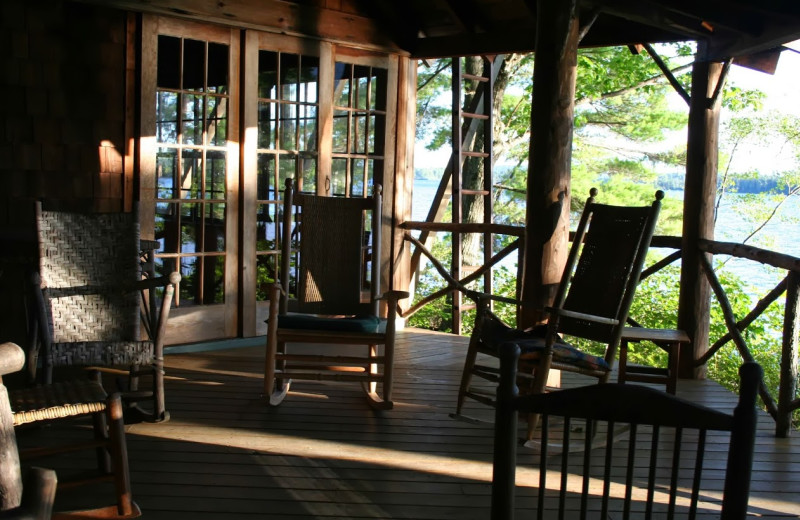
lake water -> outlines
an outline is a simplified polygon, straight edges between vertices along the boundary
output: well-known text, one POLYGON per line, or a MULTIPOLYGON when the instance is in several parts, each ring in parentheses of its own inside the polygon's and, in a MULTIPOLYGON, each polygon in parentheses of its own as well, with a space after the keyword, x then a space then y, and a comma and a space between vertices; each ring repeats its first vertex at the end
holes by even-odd
MULTIPOLYGON (((756 239, 751 239, 748 243, 755 246, 790 255, 800 257, 800 197, 794 196, 783 204, 778 215, 758 234, 756 239)), ((721 205, 715 231, 715 239, 719 241, 740 243, 756 226, 748 221, 742 208, 742 195, 728 194, 721 205)), ((760 297, 778 283, 786 274, 758 263, 739 259, 731 259, 724 267, 755 287, 754 296, 760 297)), ((433 180, 415 179, 412 209, 412 219, 416 221, 425 220, 439 183, 433 180)), ((679 191, 669 191, 667 197, 682 201, 683 193, 679 191)))

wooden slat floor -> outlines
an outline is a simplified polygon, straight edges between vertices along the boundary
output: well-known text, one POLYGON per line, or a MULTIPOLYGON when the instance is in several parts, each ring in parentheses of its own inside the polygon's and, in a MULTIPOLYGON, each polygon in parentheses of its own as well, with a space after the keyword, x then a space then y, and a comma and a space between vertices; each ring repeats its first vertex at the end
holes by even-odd
MULTIPOLYGON (((358 385, 351 383, 296 382, 285 402, 277 409, 266 406, 262 394, 263 350, 262 346, 167 355, 167 400, 172 419, 167 423, 130 425, 127 431, 134 497, 147 519, 347 518, 352 519, 484 519, 489 517, 492 437, 492 426, 451 419, 467 339, 411 329, 400 333, 397 347, 395 409, 378 413, 368 408, 358 385)), ((800 433, 788 439, 774 439, 774 422, 765 415, 760 420, 752 484, 751 513, 760 518, 800 518, 800 433)), ((679 395, 729 412, 736 397, 711 381, 680 381, 679 395)), ((89 490, 81 487, 58 492, 58 505, 63 508, 85 503, 107 505, 113 502, 109 487, 101 484, 89 490)), ((87 433, 56 428, 20 433, 20 444, 87 433)), ((71 466, 93 463, 91 453, 36 463, 65 472, 71 466)), ((521 474, 518 500, 521 506, 530 505, 532 476, 521 474)), ((492 415, 475 404, 467 412, 487 418, 492 415)), ((725 447, 713 445, 711 450, 720 451, 725 447)), ((714 453, 706 458, 714 464, 714 453)))

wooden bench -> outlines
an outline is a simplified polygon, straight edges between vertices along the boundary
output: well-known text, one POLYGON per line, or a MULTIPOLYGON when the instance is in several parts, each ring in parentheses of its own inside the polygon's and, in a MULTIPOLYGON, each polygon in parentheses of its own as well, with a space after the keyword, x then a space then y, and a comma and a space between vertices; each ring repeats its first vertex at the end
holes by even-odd
POLYGON ((689 344, 691 340, 685 331, 676 329, 655 329, 639 327, 625 327, 622 332, 618 363, 618 382, 623 383, 630 381, 635 382, 662 383, 666 385, 666 391, 671 394, 676 394, 680 350, 682 344, 689 344), (627 360, 628 342, 638 343, 644 341, 650 341, 668 353, 668 362, 666 367, 656 367, 644 365, 628 365, 627 360))

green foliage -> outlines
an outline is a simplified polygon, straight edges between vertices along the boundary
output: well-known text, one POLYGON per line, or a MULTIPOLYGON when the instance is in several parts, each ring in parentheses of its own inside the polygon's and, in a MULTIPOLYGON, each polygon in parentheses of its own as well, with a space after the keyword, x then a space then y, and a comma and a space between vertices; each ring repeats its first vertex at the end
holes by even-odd
POLYGON ((723 107, 734 112, 738 112, 750 109, 755 110, 761 110, 763 106, 763 101, 765 97, 764 93, 760 91, 750 90, 743 89, 734 85, 728 85, 723 92, 723 107))
MULTIPOLYGON (((642 204, 652 201, 655 188, 683 187, 683 176, 674 175, 674 180, 656 172, 683 170, 686 156, 684 143, 670 148, 654 145, 664 141, 671 131, 685 128, 687 120, 686 110, 674 111, 666 100, 671 88, 653 61, 645 53, 633 54, 626 48, 581 49, 578 59, 571 179, 571 210, 577 217, 592 187, 599 188, 598 201, 611 204, 642 204)), ((723 94, 723 108, 736 114, 722 127, 720 158, 720 196, 743 188, 769 174, 772 191, 738 199, 737 213, 746 216, 755 226, 779 216, 778 209, 790 195, 800 192, 800 117, 783 114, 756 115, 765 95, 727 84, 723 94), (792 166, 765 173, 762 167, 735 167, 744 150, 779 145, 792 166)), ((511 167, 495 170, 494 223, 524 225, 530 126, 533 55, 508 57, 506 77, 497 84, 504 90, 495 122, 495 158, 511 167)), ((446 62, 439 60, 420 72, 418 138, 434 149, 447 145, 450 133, 450 77, 446 62)), ((649 327, 674 327, 678 305, 679 267, 671 266, 641 283, 630 314, 639 322, 649 327)), ((782 329, 782 302, 777 302, 743 333, 753 356, 765 367, 766 383, 773 395, 777 389, 780 336, 782 329)), ((743 359, 730 342, 715 354, 708 366, 708 375, 733 390, 738 383, 738 368, 743 359)), ((688 44, 660 45, 656 49, 688 92, 693 46, 688 44)), ((738 318, 745 316, 754 303, 749 295, 756 291, 718 265, 719 276, 738 318)), ((663 202, 656 235, 681 235, 683 202, 667 195, 663 202)), ((443 331, 450 327, 449 307, 443 299, 411 320, 411 324, 443 331)), ((664 365, 667 355, 654 346, 632 346, 631 361, 664 365)), ((513 274, 499 269, 494 282, 495 294, 515 295, 516 280, 513 274)), ((728 332, 718 305, 712 301, 711 343, 728 332)), ((428 295, 436 286, 429 272, 421 274, 418 291, 428 295)), ((513 323, 514 310, 497 305, 494 309, 513 323)), ((449 258, 449 244, 437 254, 437 258, 449 258)), ((603 346, 585 346, 599 353, 603 346)), ((505 244, 500 238, 494 247, 505 244)), ((763 238, 758 245, 768 247, 763 238)))

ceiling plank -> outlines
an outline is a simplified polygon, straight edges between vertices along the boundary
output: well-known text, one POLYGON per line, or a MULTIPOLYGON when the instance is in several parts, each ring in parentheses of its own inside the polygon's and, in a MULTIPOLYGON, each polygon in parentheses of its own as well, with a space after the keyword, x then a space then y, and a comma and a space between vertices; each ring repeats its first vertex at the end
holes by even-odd
POLYGON ((462 30, 471 33, 486 32, 492 28, 486 24, 492 20, 486 16, 482 16, 475 4, 472 0, 447 0, 446 2, 450 11, 457 20, 462 30))
POLYGON ((389 50, 403 54, 402 50, 388 32, 371 18, 350 13, 278 0, 228 0, 224 2, 217 0, 82 0, 86 2, 137 12, 144 12, 181 17, 199 21, 219 23, 230 26, 256 29, 300 36, 314 37, 334 42, 342 42, 358 47, 389 50))

